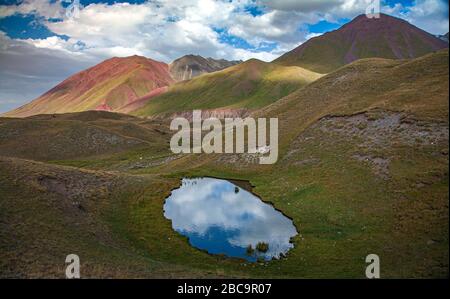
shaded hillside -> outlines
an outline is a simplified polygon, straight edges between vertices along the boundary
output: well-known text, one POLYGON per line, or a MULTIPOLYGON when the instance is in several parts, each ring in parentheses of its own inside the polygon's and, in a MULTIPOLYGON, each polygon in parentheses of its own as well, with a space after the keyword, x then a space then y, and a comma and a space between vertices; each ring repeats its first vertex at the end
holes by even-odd
POLYGON ((32 115, 41 114, 75 112, 90 110, 101 110, 114 111, 121 107, 126 105, 156 89, 166 86, 174 82, 168 71, 168 66, 164 63, 138 56, 132 56, 124 58, 111 58, 95 66, 70 77, 35 100, 19 108, 5 114, 3 116, 18 117, 24 117, 32 115))
POLYGON ((416 27, 401 19, 382 14, 379 19, 369 19, 364 14, 357 17, 349 23, 336 30, 311 39, 306 42, 297 48, 285 54, 273 62, 283 65, 295 65, 321 73, 328 73, 344 65, 359 59, 375 57, 394 59, 403 59, 419 57, 431 52, 448 47, 447 43, 432 35, 416 27))
POLYGON ((173 61, 173 62, 169 64, 169 70, 172 77, 177 81, 189 80, 200 75, 217 71, 222 70, 228 67, 241 63, 243 61, 229 61, 222 59, 218 60, 211 58, 205 58, 201 56, 197 55, 187 55, 173 61))
MULTIPOLYGON (((138 201, 159 202, 160 193, 175 185, 175 181, 145 176, 137 176, 101 171, 83 170, 72 167, 58 166, 32 161, 0 156, 0 278, 65 278, 65 258, 71 251, 80 256, 81 277, 86 278, 170 278, 177 277, 192 278, 221 277, 202 270, 196 270, 186 266, 163 262, 158 258, 152 257, 136 248, 134 239, 122 233, 120 227, 124 228, 127 224, 124 211, 138 201)), ((161 239, 176 239, 176 234, 168 227, 160 235, 155 237, 161 239)))
POLYGON ((82 158, 105 155, 143 148, 152 150, 159 153, 167 151, 166 145, 167 137, 165 132, 166 128, 155 122, 148 122, 128 115, 99 111, 90 111, 79 113, 48 115, 41 115, 24 118, 0 118, 0 155, 37 160, 52 160, 82 158))
POLYGON ((259 108, 274 102, 278 99, 319 78, 319 74, 297 67, 286 67, 253 59, 227 69, 209 74, 205 74, 188 81, 183 81, 170 86, 167 92, 159 96, 155 97, 144 106, 133 113, 137 115, 146 116, 161 113, 187 111, 194 109, 239 108, 259 108))

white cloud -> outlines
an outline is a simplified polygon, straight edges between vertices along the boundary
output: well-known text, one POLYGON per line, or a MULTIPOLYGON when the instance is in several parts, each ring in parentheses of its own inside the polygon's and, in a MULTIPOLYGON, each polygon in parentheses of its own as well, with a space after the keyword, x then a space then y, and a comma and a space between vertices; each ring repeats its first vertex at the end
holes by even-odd
POLYGON ((323 34, 321 33, 309 33, 306 37, 308 40, 313 38, 316 37, 320 36, 323 34))
MULTIPOLYGON (((113 5, 99 4, 91 4, 81 10, 78 18, 66 18, 60 22, 45 22, 48 28, 57 34, 70 36, 74 40, 82 41, 86 46, 83 52, 100 55, 104 59, 113 53, 118 56, 133 54, 145 55, 168 62, 185 54, 192 53, 221 58, 237 59, 236 55, 243 51, 237 51, 231 46, 219 42, 219 34, 212 29, 222 22, 227 22, 235 7, 232 3, 209 0, 183 0, 175 7, 173 2, 151 2, 138 5, 119 3, 113 5), (174 18, 175 22, 169 19, 174 18)), ((42 43, 36 41, 36 45, 42 43)))
POLYGON ((338 0, 304 0, 300 1, 296 0, 258 0, 259 3, 272 9, 280 10, 285 11, 310 12, 314 12, 328 10, 343 4, 350 1, 338 0))
POLYGON ((38 48, 30 41, 12 40, 0 31, 0 113, 8 111, 25 103, 45 92, 67 77, 92 65, 98 61, 94 58, 87 55, 77 56, 70 52, 59 49, 58 42, 63 42, 52 39, 41 43, 48 43, 53 45, 46 45, 42 48, 38 48))
POLYGON ((58 0, 51 2, 47 0, 24 0, 18 5, 0 5, 0 18, 14 15, 15 14, 36 14, 44 17, 48 19, 51 18, 60 18, 64 15, 65 9, 61 6, 61 2, 62 1, 58 0))
POLYGON ((448 9, 448 2, 444 2, 447 0, 416 0, 414 6, 409 9, 405 12, 401 12, 397 14, 399 16, 405 19, 411 23, 424 30, 434 34, 444 34, 449 32, 448 9))
MULTIPOLYGON (((209 0, 159 0, 139 4, 117 3, 112 5, 102 4, 91 4, 81 9, 79 18, 67 18, 61 10, 60 1, 49 3, 43 0, 34 1, 26 0, 21 5, 2 7, 0 15, 6 15, 15 12, 26 13, 32 12, 47 17, 58 16, 64 19, 60 22, 46 21, 44 25, 57 34, 70 36, 70 40, 66 42, 60 39, 28 41, 36 46, 43 48, 56 49, 97 56, 99 60, 112 56, 122 56, 135 54, 148 56, 167 62, 189 53, 228 59, 245 59, 249 57, 259 57, 265 60, 270 59, 306 41, 311 35, 306 29, 305 24, 313 24, 321 20, 336 22, 342 18, 352 18, 365 12, 369 0, 257 0, 257 4, 264 6, 265 13, 254 17, 244 11, 244 6, 256 3, 250 0, 219 1, 209 0), (219 34, 212 28, 223 28, 230 34, 243 39, 256 48, 263 43, 275 43, 277 47, 262 52, 236 48, 232 45, 221 42, 219 34), (81 41, 86 47, 73 47, 81 41)), ((417 0, 417 5, 405 12, 401 4, 393 7, 384 6, 382 11, 404 17, 414 24, 434 33, 444 33, 448 28, 448 18, 441 16, 446 7, 441 0, 417 0)))

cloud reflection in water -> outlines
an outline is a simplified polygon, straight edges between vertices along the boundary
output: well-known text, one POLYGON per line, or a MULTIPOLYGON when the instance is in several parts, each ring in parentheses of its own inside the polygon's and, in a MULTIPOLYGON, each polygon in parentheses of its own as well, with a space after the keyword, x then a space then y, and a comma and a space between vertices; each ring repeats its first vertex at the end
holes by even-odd
POLYGON ((205 250, 213 254, 223 254, 234 257, 240 257, 252 261, 257 259, 256 255, 250 256, 246 253, 247 246, 251 244, 254 249, 258 242, 264 242, 269 244, 269 250, 265 253, 261 253, 257 255, 269 261, 273 257, 278 257, 293 247, 289 240, 297 233, 292 221, 276 210, 270 205, 263 202, 257 197, 249 192, 240 188, 236 194, 236 185, 224 180, 209 178, 198 178, 194 179, 183 179, 181 187, 173 191, 164 206, 164 216, 172 221, 172 227, 178 232, 188 237, 191 244, 195 247, 205 250))

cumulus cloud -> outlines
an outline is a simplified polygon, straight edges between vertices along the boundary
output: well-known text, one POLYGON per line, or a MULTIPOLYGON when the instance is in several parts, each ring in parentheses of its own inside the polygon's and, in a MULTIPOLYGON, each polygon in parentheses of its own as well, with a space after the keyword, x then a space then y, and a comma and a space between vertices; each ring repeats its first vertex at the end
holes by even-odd
MULTIPOLYGON (((70 42, 66 43, 61 40, 29 41, 42 49, 47 45, 52 50, 59 46, 61 50, 96 55, 101 59, 113 56, 124 56, 133 54, 144 55, 167 62, 189 53, 228 59, 245 59, 249 57, 258 57, 266 60, 270 60, 307 40, 312 34, 305 29, 307 24, 314 24, 321 20, 336 22, 344 18, 350 19, 364 12, 370 0, 255 0, 216 1, 212 0, 181 0, 177 1, 163 0, 151 1, 140 4, 119 3, 111 4, 92 4, 82 7, 77 18, 68 18, 65 14, 60 1, 36 0, 38 1, 25 0, 19 5, 0 6, 0 16, 10 15, 16 13, 26 14, 33 13, 44 17, 44 25, 56 34, 70 36, 70 42), (243 39, 251 48, 242 48, 222 41, 216 29, 221 28, 228 35, 243 39), (264 9, 264 13, 259 15, 251 15, 244 10, 250 5, 258 5, 264 9), (260 49, 260 45, 270 43, 275 46, 268 49, 260 49), (82 43, 85 47, 73 47, 82 43), (54 17, 61 20, 55 22, 54 17)), ((400 4, 393 6, 383 6, 381 11, 403 17, 415 24, 431 32, 443 34, 448 28, 448 6, 441 0, 417 0, 415 5, 407 10, 400 4)))
MULTIPOLYGON (((303 19, 302 21, 309 23, 314 23, 321 19, 333 22, 343 18, 350 19, 360 14, 365 13, 366 6, 374 0, 304 0, 300 1, 294 0, 256 0, 262 5, 272 10, 276 10, 285 11, 291 13, 299 13, 303 19)), ((449 29, 448 12, 448 4, 447 0, 416 0, 410 5, 406 6, 400 3, 390 4, 386 4, 386 1, 381 1, 381 11, 385 13, 403 18, 415 25, 433 34, 443 34, 447 33, 449 29)))
POLYGON ((341 0, 304 0, 300 1, 296 0, 259 0, 258 2, 263 5, 270 8, 278 10, 287 11, 310 12, 315 12, 320 11, 329 10, 343 4, 349 1, 341 0))
MULTIPOLYGON (((66 18, 59 22, 48 21, 44 24, 54 33, 68 36, 72 39, 81 41, 88 46, 82 51, 92 53, 105 54, 101 56, 137 54, 144 55, 168 62, 188 53, 192 53, 219 58, 236 59, 243 59, 237 55, 251 57, 255 51, 235 48, 231 45, 220 42, 219 35, 214 29, 225 25, 230 27, 233 22, 231 17, 235 14, 240 15, 244 13, 235 12, 236 8, 244 5, 246 1, 241 1, 237 4, 231 2, 207 0, 183 0, 176 3, 169 1, 163 1, 149 2, 137 5, 125 3, 117 3, 113 5, 101 4, 92 4, 81 9, 78 18, 66 18)), ((271 59, 276 56, 265 53, 257 56, 271 59)), ((270 24, 261 24, 268 28, 270 24)), ((258 40, 263 41, 264 37, 258 40)))
POLYGON ((43 0, 24 0, 19 3, 21 4, 5 5, 0 5, 0 18, 14 15, 15 14, 36 14, 44 17, 48 19, 53 18, 60 18, 64 15, 65 11, 62 5, 60 0, 53 1, 43 0))
POLYGON ((449 15, 448 2, 445 0, 416 0, 415 5, 411 7, 407 10, 403 12, 399 12, 398 15, 413 24, 424 30, 434 34, 444 34, 449 32, 449 28, 448 13, 449 15))

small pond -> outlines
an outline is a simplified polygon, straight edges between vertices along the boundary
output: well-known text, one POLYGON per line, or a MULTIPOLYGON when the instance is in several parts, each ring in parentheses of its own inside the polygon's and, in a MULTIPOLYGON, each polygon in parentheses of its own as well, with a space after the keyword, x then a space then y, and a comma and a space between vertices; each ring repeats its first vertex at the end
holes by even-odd
POLYGON ((268 260, 279 258, 290 250, 294 245, 289 241, 298 233, 292 221, 269 204, 265 203, 255 195, 226 180, 211 178, 200 178, 188 179, 184 178, 180 188, 173 191, 166 201, 164 207, 164 216, 172 221, 172 228, 188 238, 191 245, 199 249, 205 250, 212 254, 223 254, 230 257, 244 258, 249 261, 268 260))

